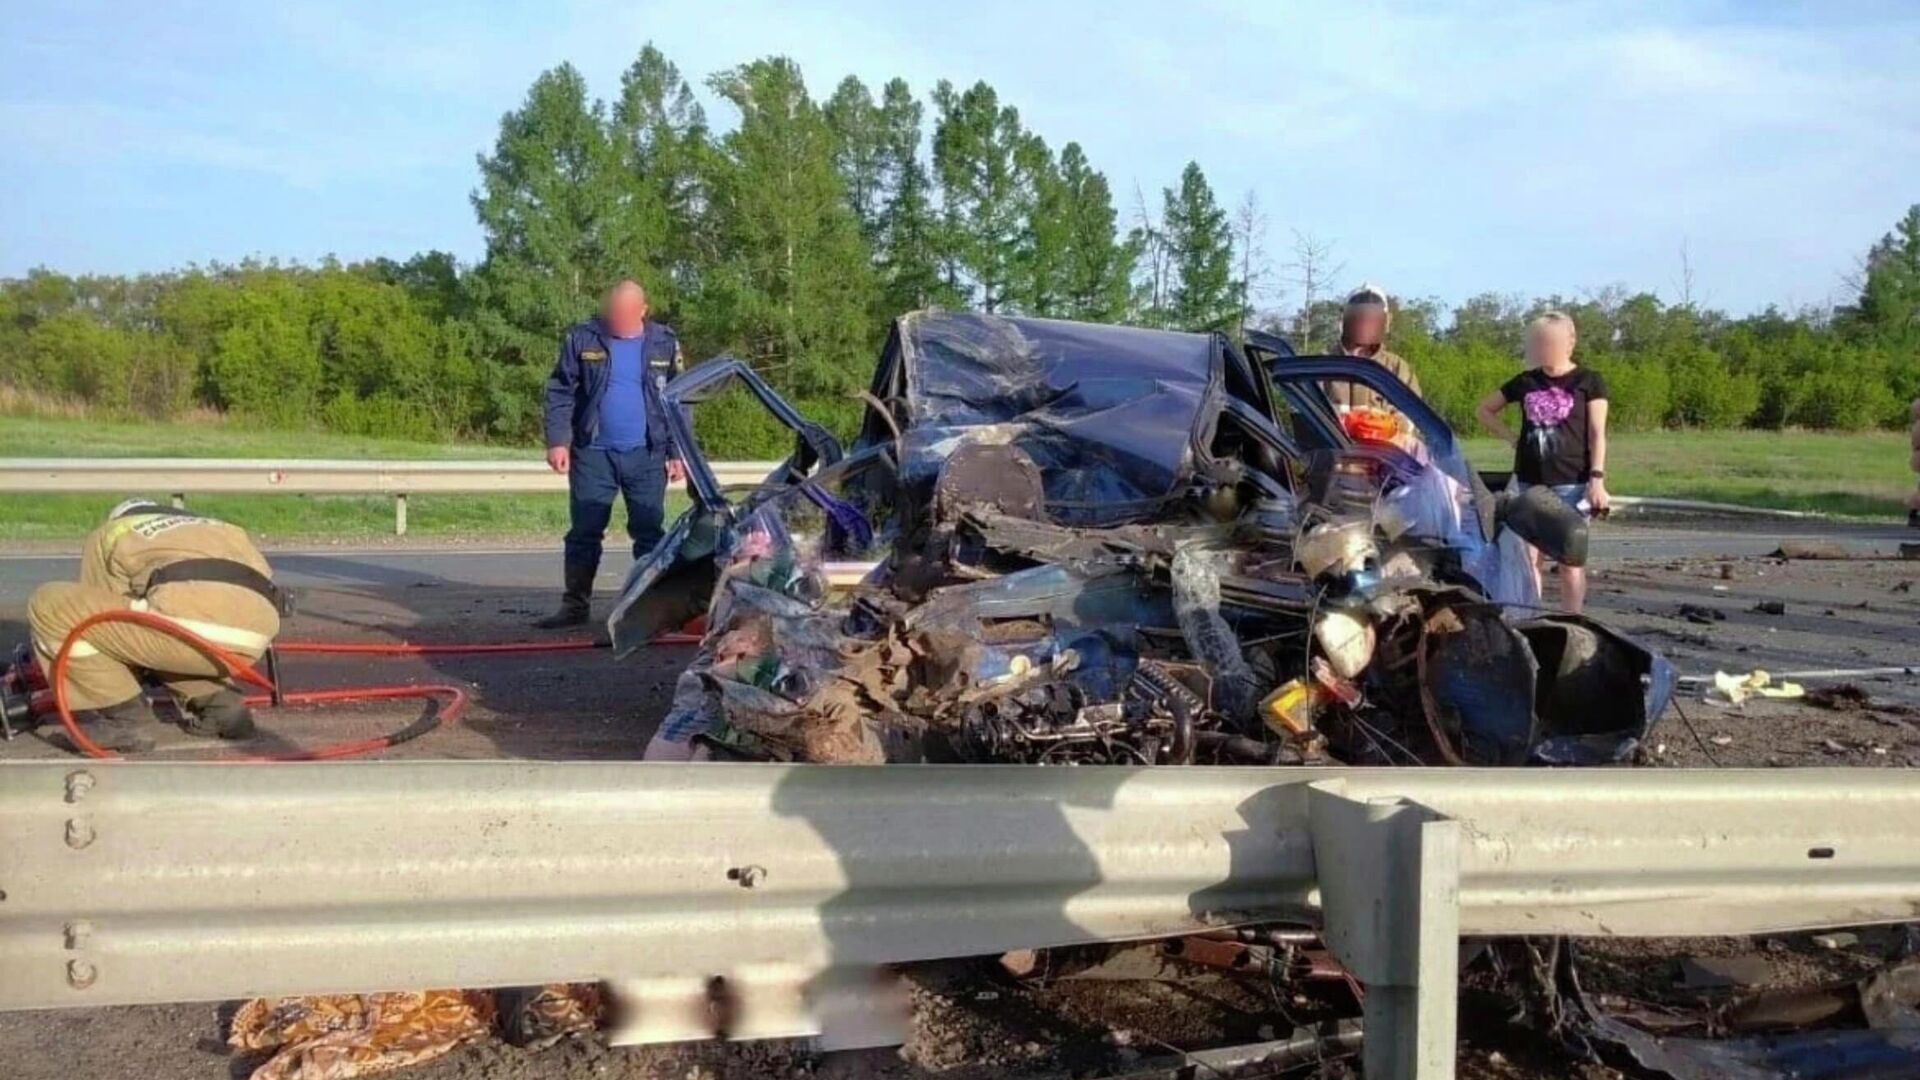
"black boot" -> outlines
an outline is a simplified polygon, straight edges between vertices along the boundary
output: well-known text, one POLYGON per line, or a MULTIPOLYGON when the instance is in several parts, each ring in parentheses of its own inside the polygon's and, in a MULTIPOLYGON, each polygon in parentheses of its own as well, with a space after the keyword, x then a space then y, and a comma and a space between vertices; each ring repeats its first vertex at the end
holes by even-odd
POLYGON ((590 599, 598 566, 569 562, 564 569, 564 592, 560 608, 556 613, 535 621, 533 625, 541 629, 559 629, 584 625, 588 622, 590 611, 590 599))
POLYGON ((144 696, 137 696, 126 701, 100 709, 80 712, 74 716, 86 737, 103 749, 123 753, 145 752, 154 749, 155 743, 147 729, 156 721, 152 708, 144 696))
POLYGON ((207 696, 187 701, 184 707, 185 719, 182 726, 187 733, 204 738, 217 738, 227 740, 243 739, 252 735, 255 729, 253 716, 242 695, 236 689, 226 688, 207 696))

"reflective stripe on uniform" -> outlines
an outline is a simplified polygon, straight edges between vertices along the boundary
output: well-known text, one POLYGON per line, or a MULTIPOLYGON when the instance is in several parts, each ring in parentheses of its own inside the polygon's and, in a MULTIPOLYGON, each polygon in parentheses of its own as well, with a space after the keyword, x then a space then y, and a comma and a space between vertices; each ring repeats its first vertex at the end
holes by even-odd
MULTIPOLYGON (((84 640, 77 640, 69 651, 70 659, 80 659, 100 654, 98 648, 84 640)), ((36 652, 45 663, 50 664, 59 650, 60 642, 55 642, 49 650, 36 638, 33 643, 36 652)))
POLYGON ((272 641, 267 635, 231 626, 182 617, 162 612, 150 611, 148 603, 145 599, 137 599, 132 602, 132 610, 144 612, 160 617, 214 644, 256 655, 264 654, 272 641))

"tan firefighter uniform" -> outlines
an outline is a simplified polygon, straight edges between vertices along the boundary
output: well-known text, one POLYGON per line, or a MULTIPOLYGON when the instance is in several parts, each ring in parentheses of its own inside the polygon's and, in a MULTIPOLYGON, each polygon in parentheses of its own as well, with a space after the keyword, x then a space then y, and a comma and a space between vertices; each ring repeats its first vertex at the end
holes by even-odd
MULTIPOLYGON (((1334 380, 1325 385, 1333 404, 1342 408, 1362 408, 1389 409, 1390 405, 1370 388, 1360 384, 1344 380, 1334 380)), ((1419 380, 1410 365, 1402 357, 1382 347, 1371 355, 1357 352, 1347 352, 1343 346, 1335 346, 1335 355, 1347 355, 1370 360, 1385 368, 1403 382, 1418 396, 1423 396, 1419 380)))
MULTIPOLYGON (((1418 396, 1423 396, 1418 378, 1405 360, 1382 346, 1378 347, 1370 354, 1348 347, 1345 338, 1347 317, 1358 309, 1376 308, 1382 313, 1383 333, 1391 328, 1393 312, 1390 299, 1384 289, 1370 283, 1363 283, 1347 300, 1342 317, 1341 336, 1331 351, 1336 355, 1345 355, 1371 360, 1387 370, 1408 386, 1418 396)), ((1333 380, 1324 385, 1334 405, 1342 411, 1353 409, 1391 410, 1391 406, 1382 397, 1366 386, 1346 380, 1333 380)))
MULTIPOLYGON (((28 603, 28 620, 35 651, 48 665, 73 627, 97 613, 120 610, 151 611, 250 662, 262 656, 280 627, 279 605, 269 598, 271 569, 242 529, 226 522, 147 504, 112 519, 89 536, 82 551, 80 582, 49 582, 36 589, 28 603)), ((71 651, 67 671, 69 703, 74 710, 98 709, 128 701, 142 693, 136 672, 149 673, 187 701, 202 699, 228 686, 224 670, 189 645, 160 631, 127 623, 106 623, 90 628, 71 651)))

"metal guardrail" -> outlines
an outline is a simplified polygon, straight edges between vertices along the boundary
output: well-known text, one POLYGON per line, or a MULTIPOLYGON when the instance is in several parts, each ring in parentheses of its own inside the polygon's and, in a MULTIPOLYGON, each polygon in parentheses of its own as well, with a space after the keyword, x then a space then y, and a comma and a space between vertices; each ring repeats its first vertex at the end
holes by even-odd
MULTIPOLYGON (((180 506, 190 494, 224 493, 283 494, 382 494, 394 497, 396 535, 405 535, 410 494, 482 493, 561 493, 567 490, 566 476, 553 473, 542 461, 261 459, 196 459, 174 458, 120 459, 0 458, 0 492, 92 492, 125 495, 143 492, 166 492, 180 506)), ((1823 514, 1654 497, 1618 496, 1613 501, 1620 508, 1721 516, 1819 520, 1823 514)), ((723 486, 752 485, 763 480, 778 462, 716 462, 713 467, 723 486)))
MULTIPOLYGON (((0 492, 19 493, 44 492, 109 493, 125 496, 144 492, 170 494, 176 505, 184 505, 188 495, 218 493, 279 494, 382 494, 394 497, 396 535, 406 534, 408 496, 418 494, 479 493, 565 493, 568 480, 536 459, 516 461, 444 460, 222 459, 160 458, 110 459, 64 458, 0 458, 0 492)), ((722 485, 758 484, 778 464, 774 462, 727 462, 714 465, 722 485)))
POLYGON ((880 767, 493 762, 383 762, 243 768, 212 764, 0 762, 0 1009, 122 1004, 419 987, 605 980, 629 1007, 621 1042, 824 1033, 842 1046, 874 1039, 847 1022, 873 994, 875 965, 1169 934, 1289 916, 1322 921, 1330 944, 1366 986, 1368 1077, 1451 1077, 1459 935, 1544 934, 1639 936, 1733 934, 1914 919, 1920 910, 1920 774, 1896 770, 1652 770, 880 767))

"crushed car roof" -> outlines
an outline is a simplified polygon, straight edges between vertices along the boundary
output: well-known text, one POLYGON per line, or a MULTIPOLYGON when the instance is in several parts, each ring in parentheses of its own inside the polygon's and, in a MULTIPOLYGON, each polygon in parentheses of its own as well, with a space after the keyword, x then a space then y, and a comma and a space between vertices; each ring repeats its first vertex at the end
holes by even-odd
MULTIPOLYGON (((875 397, 900 402, 906 418, 902 476, 910 482, 930 480, 955 449, 965 443, 1015 445, 1039 467, 1049 505, 1062 517, 1089 525, 1140 517, 1174 494, 1191 464, 1191 451, 1221 384, 1222 349, 1215 335, 958 312, 915 312, 898 320, 876 372, 875 397)), ((892 433, 871 416, 856 449, 891 438, 892 433)))

